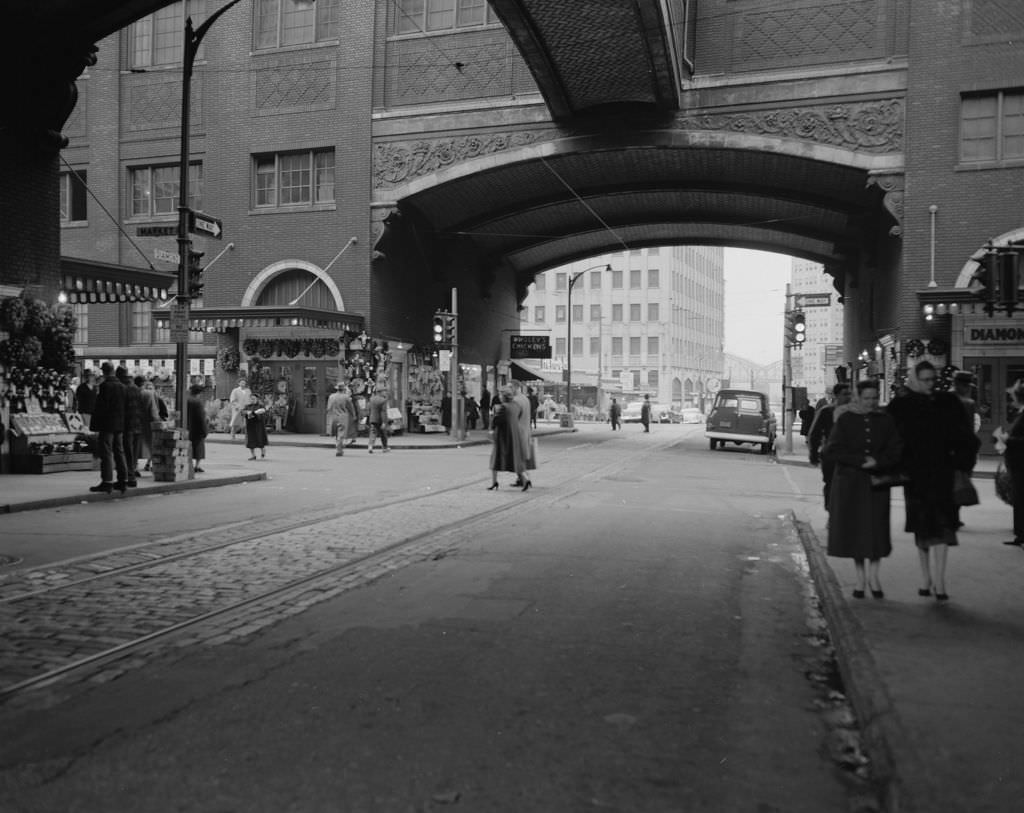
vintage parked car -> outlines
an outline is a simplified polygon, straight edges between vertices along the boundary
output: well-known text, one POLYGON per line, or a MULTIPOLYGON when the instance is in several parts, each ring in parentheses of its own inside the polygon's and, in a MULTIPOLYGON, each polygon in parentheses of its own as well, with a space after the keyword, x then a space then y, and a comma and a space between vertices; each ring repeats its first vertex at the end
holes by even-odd
POLYGON ((774 413, 770 410, 767 395, 758 391, 729 389, 719 391, 707 419, 705 436, 709 439, 710 450, 714 450, 728 442, 738 445, 748 443, 760 447, 761 454, 768 454, 774 447, 777 423, 774 413))
POLYGON ((705 415, 698 408, 683 408, 679 414, 680 418, 680 422, 690 424, 700 424, 706 421, 705 415))
POLYGON ((620 419, 623 424, 628 423, 640 423, 641 415, 642 402, 638 401, 626 405, 622 410, 620 419))

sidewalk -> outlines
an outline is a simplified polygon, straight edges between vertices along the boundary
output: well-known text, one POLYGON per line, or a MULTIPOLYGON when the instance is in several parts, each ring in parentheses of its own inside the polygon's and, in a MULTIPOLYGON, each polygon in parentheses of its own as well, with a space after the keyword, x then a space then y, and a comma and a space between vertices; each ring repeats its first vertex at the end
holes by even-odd
MULTIPOLYGON (((963 528, 958 534, 959 545, 949 550, 946 603, 916 595, 922 581, 912 535, 904 532, 905 507, 901 490, 893 489, 891 524, 894 553, 882 563, 881 576, 885 599, 852 599, 854 569, 851 561, 826 557, 825 548, 827 515, 818 503, 803 509, 809 516, 798 528, 828 623, 847 692, 857 712, 876 775, 885 787, 888 813, 1000 813, 1019 810, 1024 796, 1021 733, 1024 728, 1024 700, 1017 681, 1024 670, 1024 616, 1020 600, 1024 578, 1024 550, 1000 544, 1011 537, 1012 510, 995 496, 992 479, 998 459, 982 458, 975 476, 982 505, 962 509, 963 528)), ((820 474, 790 469, 787 475, 807 493, 820 493, 820 474)), ((794 453, 779 461, 795 467, 808 465, 794 453)))
MULTIPOLYGON (((99 482, 99 471, 95 470, 34 475, 0 474, 0 514, 42 509, 80 503, 121 499, 122 495, 115 491, 113 495, 90 493, 89 488, 99 482)), ((155 482, 147 472, 138 482, 138 487, 126 491, 122 498, 132 498, 156 494, 222 486, 267 479, 267 472, 255 467, 249 470, 232 456, 230 466, 218 466, 218 458, 227 448, 244 449, 244 437, 233 441, 224 433, 214 433, 207 437, 208 463, 203 466, 204 472, 189 481, 171 482, 155 482)), ((453 449, 491 443, 489 432, 480 429, 469 431, 466 440, 456 440, 446 433, 393 435, 388 442, 392 448, 412 450, 453 449)), ((269 436, 269 448, 285 446, 334 449, 334 440, 327 436, 310 434, 274 433, 269 436)), ((560 427, 557 423, 540 422, 534 434, 539 437, 576 431, 560 427)), ((360 436, 353 448, 365 450, 368 446, 366 436, 360 436)))

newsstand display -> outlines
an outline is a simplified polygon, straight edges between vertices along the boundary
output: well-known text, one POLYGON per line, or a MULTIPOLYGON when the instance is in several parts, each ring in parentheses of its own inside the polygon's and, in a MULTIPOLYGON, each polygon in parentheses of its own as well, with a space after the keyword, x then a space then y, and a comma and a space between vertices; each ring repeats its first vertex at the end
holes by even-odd
POLYGON ((11 473, 32 474, 43 474, 64 471, 85 471, 93 469, 93 457, 81 417, 76 413, 39 413, 35 414, 21 413, 10 416, 11 473))

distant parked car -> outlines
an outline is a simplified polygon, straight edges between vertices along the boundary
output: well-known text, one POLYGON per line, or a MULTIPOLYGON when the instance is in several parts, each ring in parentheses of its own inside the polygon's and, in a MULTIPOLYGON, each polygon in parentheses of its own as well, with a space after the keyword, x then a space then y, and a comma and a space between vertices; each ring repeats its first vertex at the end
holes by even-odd
POLYGON ((748 443, 760 446, 761 454, 767 454, 773 449, 776 433, 776 417, 769 407, 767 396, 755 390, 719 390, 707 419, 705 436, 709 439, 710 449, 714 450, 728 442, 736 444, 748 443))
POLYGON ((705 422, 706 418, 704 414, 698 408, 685 408, 679 413, 680 417, 680 422, 691 424, 700 424, 705 422))
POLYGON ((651 410, 652 422, 665 423, 672 423, 672 409, 670 404, 652 404, 651 410))
POLYGON ((626 405, 622 410, 621 419, 621 423, 640 423, 641 417, 642 402, 637 401, 626 405))

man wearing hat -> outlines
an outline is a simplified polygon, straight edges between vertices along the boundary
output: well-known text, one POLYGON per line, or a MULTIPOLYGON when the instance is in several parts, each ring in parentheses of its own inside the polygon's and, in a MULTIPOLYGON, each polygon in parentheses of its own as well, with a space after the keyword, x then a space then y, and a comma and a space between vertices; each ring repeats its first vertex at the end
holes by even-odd
MULTIPOLYGON (((973 395, 974 375, 967 371, 956 371, 953 376, 953 388, 955 393, 961 401, 967 415, 969 432, 976 434, 980 428, 981 418, 975 401, 972 396, 973 395)), ((956 506, 956 513, 957 528, 961 528, 964 524, 960 518, 960 506, 956 506)))
POLYGON ((328 399, 326 407, 327 417, 330 423, 330 430, 336 441, 336 456, 342 456, 346 440, 356 424, 357 418, 355 407, 349 394, 347 385, 339 381, 336 385, 336 390, 328 399))
POLYGON ((98 433, 99 447, 99 455, 101 463, 101 483, 90 488, 91 492, 111 493, 115 487, 123 493, 127 487, 128 474, 123 445, 126 394, 124 388, 115 375, 114 366, 109 362, 103 362, 100 369, 104 377, 99 386, 90 425, 91 430, 98 433), (115 470, 117 478, 116 484, 114 480, 115 470))

